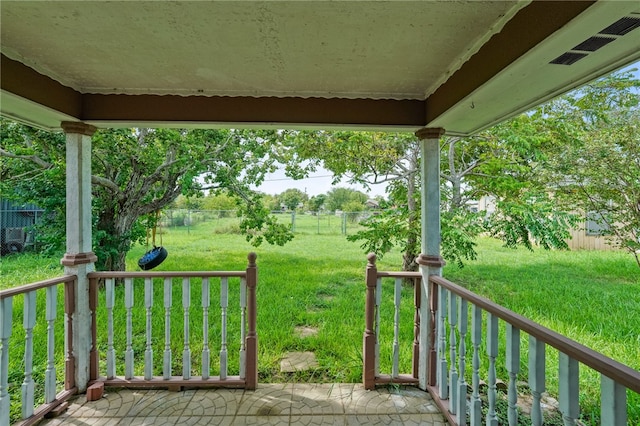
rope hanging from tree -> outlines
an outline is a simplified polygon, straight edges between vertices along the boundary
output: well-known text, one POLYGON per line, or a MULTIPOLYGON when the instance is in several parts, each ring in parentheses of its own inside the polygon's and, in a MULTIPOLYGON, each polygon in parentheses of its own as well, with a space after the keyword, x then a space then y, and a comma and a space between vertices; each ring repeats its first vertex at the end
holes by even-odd
MULTIPOLYGON (((160 218, 160 210, 157 210, 155 216, 155 221, 152 230, 152 242, 153 248, 145 253, 138 261, 138 266, 143 270, 149 270, 161 264, 165 260, 168 255, 167 250, 162 245, 162 232, 160 232, 160 246, 156 246, 156 231, 160 218)), ((147 230, 147 248, 149 241, 149 230, 147 230)))

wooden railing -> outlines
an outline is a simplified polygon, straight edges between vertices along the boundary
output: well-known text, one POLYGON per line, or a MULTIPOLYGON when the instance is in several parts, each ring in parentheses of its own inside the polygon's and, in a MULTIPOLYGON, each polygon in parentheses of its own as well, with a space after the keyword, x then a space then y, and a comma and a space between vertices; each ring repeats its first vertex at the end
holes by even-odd
MULTIPOLYGON (((89 302, 91 313, 91 336, 75 336, 92 341, 89 357, 90 384, 102 382, 107 386, 148 387, 240 387, 254 390, 257 385, 256 287, 257 283, 256 254, 250 252, 248 265, 245 271, 180 272, 90 272, 89 302), (176 343, 171 313, 179 311, 182 322, 182 339, 176 343), (201 321, 201 334, 193 335, 194 318, 201 321), (181 366, 182 375, 172 373, 177 364, 181 366), (217 367, 210 366, 212 357, 219 360, 217 367), (178 362, 173 362, 176 351, 181 353, 178 362), (229 361, 238 358, 237 369, 229 361), (218 297, 214 307, 211 301, 214 294, 218 297), (220 339, 213 344, 212 334, 220 339), (153 326, 159 321, 164 327, 153 326), (196 346, 200 354, 193 354, 196 346), (175 349, 176 344, 181 347, 181 351, 175 349)), ((74 320, 78 313, 75 305, 78 277, 73 274, 0 291, 0 426, 35 424, 48 414, 65 409, 68 399, 79 391, 75 381, 76 359, 73 352, 74 320)))
POLYGON ((75 299, 74 295, 77 277, 74 274, 47 280, 6 290, 0 291, 0 426, 9 425, 11 420, 22 419, 21 425, 35 424, 47 414, 63 405, 77 391, 74 377, 75 367, 75 359, 71 349, 73 345, 73 327, 72 318, 75 312, 75 299), (59 374, 56 367, 64 365, 64 387, 59 386, 59 374), (44 334, 33 336, 37 321, 44 334), (19 348, 24 341, 24 351, 12 351, 10 358, 10 348, 19 348), (16 380, 22 375, 22 383, 19 389, 17 382, 10 382, 9 378, 16 380), (43 372, 43 378, 35 377, 34 371, 43 372), (23 372, 14 371, 16 366, 24 366, 23 372), (64 310, 59 309, 60 301, 64 301, 64 310), (64 298, 59 300, 60 293, 64 298))
MULTIPOLYGON (((533 425, 543 425, 543 394, 546 390, 546 382, 552 375, 558 383, 558 409, 565 424, 576 424, 580 416, 580 377, 578 373, 580 364, 600 374, 601 392, 600 424, 610 426, 624 426, 628 424, 627 390, 640 394, 640 372, 633 369, 469 291, 441 277, 433 275, 429 277, 427 306, 420 309, 421 300, 416 295, 416 310, 421 312, 414 321, 416 329, 415 336, 420 336, 419 328, 421 320, 430 325, 425 343, 415 337, 412 363, 414 367, 413 377, 418 377, 415 366, 419 364, 420 344, 426 345, 422 352, 426 357, 426 387, 451 425, 494 425, 503 424, 516 425, 521 411, 517 408, 519 383, 517 377, 525 377, 531 397, 530 419, 533 425), (549 371, 545 357, 547 345, 558 351, 558 371, 549 371), (498 418, 497 401, 506 398, 507 414, 502 418, 498 418), (506 369, 505 383, 498 379, 497 360, 504 361, 506 369), (528 346, 527 363, 520 359, 520 349, 528 346), (505 322, 504 342, 500 342, 499 322, 505 322), (498 386, 506 384, 506 395, 498 391, 498 386), (480 364, 488 365, 485 378, 480 364), (505 347, 504 353, 499 353, 499 347, 505 347), (528 334, 527 340, 520 332, 528 334)), ((363 381, 366 388, 391 381, 376 370, 377 361, 376 334, 380 320, 375 317, 376 307, 380 305, 378 281, 383 276, 416 278, 416 288, 423 285, 420 273, 392 273, 376 271, 375 258, 370 256, 366 279, 367 289, 363 381)))
POLYGON ((365 329, 363 340, 363 382, 366 389, 372 389, 377 385, 392 383, 401 384, 418 384, 418 363, 420 324, 420 286, 421 274, 412 272, 378 272, 375 264, 376 256, 372 253, 368 257, 368 263, 366 273, 366 283, 367 287, 366 298, 365 329), (400 349, 400 321, 401 297, 403 282, 408 281, 413 281, 414 298, 414 327, 412 349, 413 357, 411 373, 400 373, 400 361, 399 357, 400 349), (391 372, 382 375, 380 371, 380 343, 381 308, 383 287, 383 279, 390 279, 393 283, 393 292, 394 296, 393 307, 394 314, 392 348, 392 361, 391 372))
POLYGON ((101 382, 108 386, 137 387, 165 387, 173 389, 185 386, 194 387, 206 386, 256 388, 257 384, 256 289, 257 280, 256 256, 251 252, 247 271, 185 272, 95 272, 89 274, 93 345, 90 356, 90 378, 92 383, 101 382), (182 340, 176 341, 172 315, 177 309, 182 311, 182 340), (237 375, 229 375, 229 360, 238 357, 237 375), (194 330, 196 320, 202 326, 197 335, 194 330), (211 359, 218 357, 218 366, 211 366, 211 359), (231 297, 231 285, 237 290, 235 298, 231 297), (212 331, 220 340, 212 344, 212 331), (229 348, 238 346, 238 351, 232 355, 229 348), (123 281, 123 286, 116 286, 116 281, 123 281), (217 297, 217 302, 211 300, 214 293, 217 297), (229 317, 238 321, 230 324, 229 317), (100 301, 99 294, 105 295, 100 301), (229 336, 232 329, 235 335, 229 336), (104 292, 98 290, 104 286, 104 292))

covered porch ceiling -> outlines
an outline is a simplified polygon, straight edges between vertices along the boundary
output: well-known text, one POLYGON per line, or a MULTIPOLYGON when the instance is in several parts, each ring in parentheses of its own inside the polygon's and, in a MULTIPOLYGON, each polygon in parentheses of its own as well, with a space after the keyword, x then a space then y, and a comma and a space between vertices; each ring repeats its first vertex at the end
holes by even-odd
POLYGON ((423 127, 442 127, 451 135, 472 134, 604 74, 640 59, 640 4, 636 1, 373 1, 344 2, 306 1, 232 2, 176 1, 0 1, 1 31, 1 79, 0 114, 43 129, 60 129, 60 121, 82 121, 98 127, 123 127, 127 126, 340 128, 413 131, 423 127))

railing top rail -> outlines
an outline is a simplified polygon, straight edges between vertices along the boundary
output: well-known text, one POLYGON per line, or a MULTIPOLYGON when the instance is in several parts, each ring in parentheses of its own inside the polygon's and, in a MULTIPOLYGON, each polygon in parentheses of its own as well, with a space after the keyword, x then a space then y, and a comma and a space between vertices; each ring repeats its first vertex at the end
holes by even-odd
POLYGON ((388 277, 389 278, 421 278, 422 276, 421 272, 415 271, 377 271, 377 277, 380 278, 388 277))
POLYGON ((153 272, 125 271, 110 271, 92 272, 88 274, 88 278, 92 279, 93 278, 196 278, 219 277, 246 277, 246 271, 242 270, 242 271, 162 271, 153 272))
POLYGON ((461 297, 522 330, 528 334, 568 355, 581 363, 586 365, 612 379, 635 392, 640 393, 640 371, 635 370, 630 367, 610 358, 522 316, 439 276, 433 275, 428 279, 437 285, 444 287, 461 297))
POLYGON ((65 275, 58 277, 49 279, 19 286, 13 288, 2 290, 0 292, 0 300, 17 295, 45 288, 64 283, 75 281, 78 277, 75 275, 65 275))

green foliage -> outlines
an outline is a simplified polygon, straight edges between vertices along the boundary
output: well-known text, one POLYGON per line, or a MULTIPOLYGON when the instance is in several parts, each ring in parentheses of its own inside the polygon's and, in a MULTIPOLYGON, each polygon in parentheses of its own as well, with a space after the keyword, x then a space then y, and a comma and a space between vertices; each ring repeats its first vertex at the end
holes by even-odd
MULTIPOLYGON (((367 195, 359 191, 349 188, 336 187, 332 189, 328 192, 324 203, 328 211, 342 210, 346 212, 345 207, 348 203, 357 203, 363 207, 367 199, 367 195)), ((361 207, 358 211, 362 211, 361 207)), ((354 209, 349 211, 355 211, 354 209)))
POLYGON ((225 191, 220 191, 216 193, 208 195, 203 199, 202 208, 206 210, 215 210, 220 211, 223 217, 227 217, 232 211, 236 209, 237 204, 236 199, 225 191))
POLYGON ((270 214, 270 210, 263 205, 259 194, 254 194, 252 198, 243 203, 238 202, 238 213, 242 218, 239 225, 240 229, 246 236, 246 240, 256 247, 260 245, 264 240, 271 244, 282 245, 292 240, 294 235, 290 225, 279 223, 276 217, 270 214))
POLYGON ((318 194, 320 195, 312 196, 307 202, 307 208, 309 211, 316 212, 320 211, 324 206, 326 201, 326 195, 324 194, 318 194))
POLYGON ((195 210, 199 210, 205 208, 206 199, 205 199, 198 195, 190 197, 185 197, 183 194, 179 195, 171 206, 173 208, 180 209, 195 210))
POLYGON ((294 188, 290 188, 281 193, 277 197, 281 204, 285 206, 289 210, 298 210, 309 198, 307 194, 298 189, 294 188))
MULTIPOLYGON (((240 211, 246 215, 242 229, 257 246, 264 240, 282 245, 293 236, 266 214, 259 199, 249 187, 254 184, 259 185, 266 173, 276 170, 278 157, 270 142, 275 132, 239 130, 129 129, 98 130, 92 139, 93 205, 94 221, 93 246, 98 258, 97 269, 123 269, 125 256, 135 242, 144 240, 151 225, 147 217, 177 201, 189 209, 201 207, 203 201, 200 197, 204 188, 216 191, 225 190, 235 203, 246 204, 240 211)), ((51 213, 42 224, 41 243, 50 250, 62 251, 65 235, 65 161, 65 138, 63 134, 42 132, 3 119, 1 123, 2 148, 0 157, 3 161, 1 187, 4 197, 25 202, 33 202, 51 213)))
POLYGON ((615 74, 588 84, 577 91, 551 103, 544 110, 547 121, 553 125, 552 130, 567 142, 550 162, 552 166, 550 173, 558 182, 557 188, 558 198, 563 205, 570 206, 584 214, 593 212, 599 223, 610 230, 610 242, 632 254, 640 267, 640 96, 640 81, 631 74, 615 74), (567 129, 566 122, 575 123, 567 129))
POLYGON ((514 248, 521 245, 532 251, 534 243, 548 250, 553 248, 568 249, 566 241, 570 236, 569 230, 577 225, 579 217, 559 209, 557 204, 546 194, 540 193, 536 195, 527 194, 516 201, 510 200, 502 200, 498 202, 496 212, 488 216, 485 222, 485 228, 489 235, 499 238, 507 247, 514 248))

